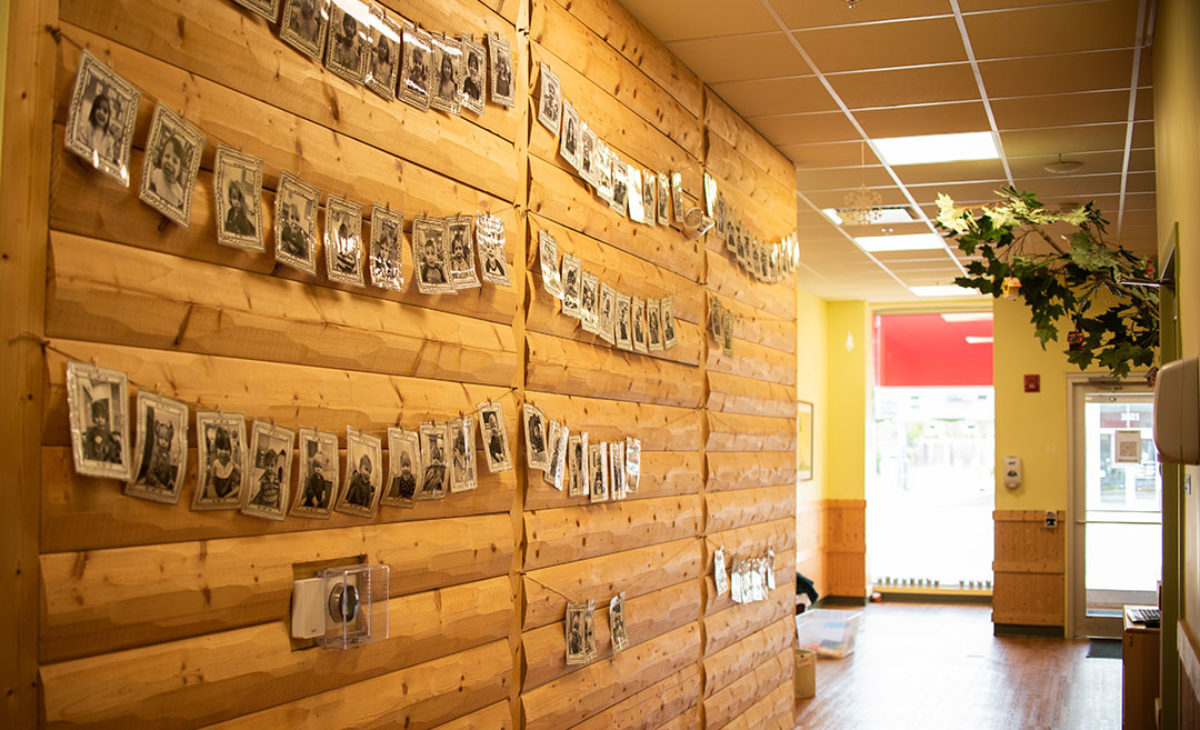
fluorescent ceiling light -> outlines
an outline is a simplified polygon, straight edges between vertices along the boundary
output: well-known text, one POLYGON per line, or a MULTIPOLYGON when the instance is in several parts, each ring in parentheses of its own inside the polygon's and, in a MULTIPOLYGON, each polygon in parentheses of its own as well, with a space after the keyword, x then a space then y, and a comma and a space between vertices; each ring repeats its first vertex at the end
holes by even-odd
POLYGON ((948 323, 961 323, 993 320, 993 314, 990 312, 953 312, 951 313, 944 313, 940 315, 943 320, 948 323))
MULTIPOLYGON (((907 223, 917 220, 912 214, 909 207, 878 207, 874 209, 876 217, 871 224, 884 224, 907 223)), ((840 214, 841 210, 833 208, 824 208, 821 212, 837 225, 842 225, 844 222, 840 214)))
POLYGON ((821 212, 826 215, 829 219, 837 225, 841 225, 843 221, 839 214, 838 210, 834 208, 824 208, 821 212))
POLYGON ((979 296, 979 291, 960 287, 956 285, 940 285, 938 286, 910 286, 909 288, 912 293, 920 297, 960 297, 979 296))
POLYGON ((885 162, 890 165, 924 164, 968 160, 995 159, 1000 158, 992 132, 970 132, 964 133, 912 136, 874 139, 873 144, 885 162))
POLYGON ((865 251, 872 252, 881 252, 919 250, 931 250, 944 248, 943 239, 938 234, 930 233, 922 233, 920 234, 909 234, 874 236, 862 236, 854 238, 855 242, 865 251))
POLYGON ((965 339, 968 344, 990 344, 994 342, 994 336, 966 336, 965 339))

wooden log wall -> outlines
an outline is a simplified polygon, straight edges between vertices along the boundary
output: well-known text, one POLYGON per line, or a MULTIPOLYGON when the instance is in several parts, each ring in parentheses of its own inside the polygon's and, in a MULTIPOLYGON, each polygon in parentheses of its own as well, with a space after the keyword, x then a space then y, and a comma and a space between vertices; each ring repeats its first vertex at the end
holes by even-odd
POLYGON ((516 57, 517 104, 511 111, 489 103, 482 117, 421 112, 344 81, 279 41, 278 27, 226 0, 32 0, 14 4, 3 160, 6 187, 23 188, 5 201, 5 371, 19 374, 4 386, 22 415, 5 423, 6 545, 13 548, 4 579, 17 599, 4 635, 5 726, 88 727, 679 727, 790 727, 793 582, 798 546, 795 511, 796 305, 792 281, 763 285, 741 270, 714 235, 692 241, 679 228, 636 225, 607 209, 557 155, 558 140, 535 120, 540 63, 548 63, 581 116, 625 159, 642 168, 681 173, 687 205, 702 205, 704 173, 712 175, 734 211, 762 240, 777 241, 796 227, 793 167, 613 0, 382 0, 388 14, 439 31, 506 37, 516 57), (487 399, 503 402, 517 469, 494 476, 481 469, 479 489, 407 509, 383 507, 374 521, 335 513, 329 521, 252 519, 233 511, 191 512, 197 454, 193 428, 188 483, 177 506, 126 498, 119 483, 74 473, 67 422, 65 367, 69 358, 124 370, 134 385, 199 405, 300 427, 375 431, 453 417, 487 399), (212 167, 218 141, 264 158, 263 226, 270 232, 275 187, 283 170, 365 206, 378 202, 411 217, 493 211, 505 221, 513 284, 433 297, 417 293, 407 244, 404 293, 354 288, 278 267, 272 256, 221 247, 215 243, 212 167), (646 355, 621 352, 580 331, 542 289, 534 244, 542 230, 620 291, 645 298, 674 297, 678 345, 646 355), (289 638, 291 582, 318 567, 360 561, 390 564, 390 638, 352 651, 321 650, 289 638), (527 401, 596 441, 634 436, 643 444, 641 489, 624 501, 596 504, 558 492, 525 467, 517 413, 527 401), (129 190, 90 169, 62 147, 67 109, 83 47, 141 89, 129 190), (171 224, 136 198, 144 145, 156 101, 170 106, 209 135, 187 229, 171 224), (712 552, 721 546, 731 561, 774 550, 777 587, 766 601, 741 605, 715 593, 712 552), (580 667, 565 664, 563 619, 566 600, 596 600, 598 660, 580 667), (710 297, 737 316, 733 354, 725 355, 707 332, 710 297), (608 631, 607 600, 624 590, 629 646, 614 656, 608 631))
MULTIPOLYGON (((1063 627, 1066 615, 1066 544, 1065 531, 1062 527, 1048 528, 1044 526, 1045 512, 1033 510, 995 510, 994 515, 995 539, 993 609, 993 623, 1017 626, 1040 626, 1063 627)), ((1064 525, 1065 513, 1058 511, 1058 525, 1064 525)))

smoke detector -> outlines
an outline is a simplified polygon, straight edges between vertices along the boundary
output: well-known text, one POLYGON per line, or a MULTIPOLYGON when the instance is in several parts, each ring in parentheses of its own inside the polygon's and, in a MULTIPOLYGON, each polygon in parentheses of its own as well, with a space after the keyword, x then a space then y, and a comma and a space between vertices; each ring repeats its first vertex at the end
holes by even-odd
POLYGON ((1069 174, 1074 172, 1083 166, 1082 162, 1074 160, 1064 160, 1060 152, 1057 161, 1045 165, 1044 169, 1048 172, 1055 174, 1069 174))

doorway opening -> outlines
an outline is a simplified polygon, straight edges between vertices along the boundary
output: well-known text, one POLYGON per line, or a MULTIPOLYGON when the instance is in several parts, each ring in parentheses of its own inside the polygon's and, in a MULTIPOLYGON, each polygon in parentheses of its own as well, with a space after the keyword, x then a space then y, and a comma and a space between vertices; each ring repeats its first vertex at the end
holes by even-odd
POLYGON ((867 539, 869 568, 876 591, 918 593, 952 590, 987 594, 992 582, 994 486, 994 393, 992 385, 992 316, 989 311, 911 314, 880 314, 875 317, 876 375, 873 403, 872 438, 873 462, 868 464, 867 505, 867 539))

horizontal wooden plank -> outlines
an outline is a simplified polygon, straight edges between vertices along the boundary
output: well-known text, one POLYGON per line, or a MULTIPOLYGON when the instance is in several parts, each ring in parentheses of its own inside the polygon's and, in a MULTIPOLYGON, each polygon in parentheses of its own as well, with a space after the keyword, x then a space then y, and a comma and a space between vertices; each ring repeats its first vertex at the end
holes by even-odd
POLYGON ((796 355, 746 341, 740 340, 735 343, 732 354, 726 354, 721 348, 713 347, 708 348, 707 371, 728 374, 794 387, 797 375, 796 355))
POLYGON ((795 727, 794 704, 794 689, 791 674, 780 678, 778 686, 724 726, 728 730, 790 730, 795 727))
POLYGON ((790 418, 776 418, 708 411, 707 417, 709 430, 707 448, 710 452, 719 451, 793 451, 796 447, 795 420, 790 418))
POLYGON ((794 527, 794 517, 790 515, 770 522, 757 523, 724 531, 709 531, 706 539, 705 562, 705 573, 712 574, 712 551, 717 548, 724 548, 726 568, 731 568, 733 559, 764 556, 769 548, 774 548, 777 564, 781 563, 795 543, 794 527))
MULTIPOLYGON (((605 95, 592 79, 580 73, 560 58, 538 44, 531 44, 532 67, 530 81, 532 90, 539 88, 541 62, 547 63, 559 79, 562 97, 573 105, 584 122, 612 149, 624 160, 661 173, 680 172, 683 190, 697 200, 703 195, 702 162, 653 125, 622 104, 605 95)), ((559 155, 558 136, 539 123, 530 128, 530 153, 571 173, 576 174, 559 155)), ((673 227, 680 230, 681 222, 672 220, 673 227)))
POLYGON ((707 455, 708 472, 706 486, 707 491, 746 489, 794 484, 796 471, 795 463, 796 459, 794 451, 784 452, 712 452, 707 455))
MULTIPOLYGON (((791 549, 781 555, 777 550, 775 568, 777 587, 773 592, 783 591, 795 597, 795 590, 796 554, 791 549)), ((714 579, 711 572, 704 578, 705 611, 706 615, 711 615, 738 605, 732 601, 731 595, 728 590, 722 595, 717 596, 714 579)))
MULTIPOLYGON (((701 605, 701 591, 699 582, 690 580, 635 598, 626 597, 625 610, 626 631, 630 648, 690 622, 696 621, 701 605)), ((566 649, 564 620, 525 633, 522 638, 523 655, 525 662, 525 678, 522 691, 528 691, 576 670, 577 666, 565 664, 566 649)), ((599 661, 605 661, 613 657, 607 601, 600 601, 595 608, 595 638, 599 661)))
MULTIPOLYGON (((724 201, 726 219, 740 221, 746 232, 766 243, 775 243, 797 231, 797 213, 794 205, 787 208, 773 207, 764 204, 753 196, 752 191, 747 191, 714 176, 718 190, 724 201)), ((724 247, 725 241, 718 236, 710 234, 705 244, 711 257, 715 254, 728 258, 732 262, 736 263, 736 257, 724 247)), ((776 282, 772 285, 785 284, 787 289, 792 289, 791 275, 787 275, 783 282, 776 282)))
MULTIPOLYGON (((756 281, 750 273, 742 270, 728 254, 710 254, 707 258, 707 283, 710 290, 728 298, 737 300, 748 306, 761 311, 767 316, 795 323, 797 305, 794 286, 788 282, 765 283, 756 281)), ((734 336, 738 339, 740 323, 735 322, 734 336)))
POLYGON ((689 111, 643 72, 637 65, 624 57, 554 0, 531 0, 530 38, 590 79, 606 94, 629 108, 668 136, 692 156, 699 159, 703 149, 703 134, 700 116, 689 111))
MULTIPOLYGON (((385 103, 367 88, 350 84, 300 54, 278 39, 267 24, 242 22, 242 13, 233 3, 201 3, 189 5, 185 15, 170 0, 121 0, 99 4, 81 0, 64 0, 59 9, 64 21, 224 86, 235 89, 294 114, 428 168, 439 170, 459 181, 508 199, 515 199, 518 181, 515 140, 522 110, 505 111, 493 105, 477 124, 469 118, 421 111, 401 102, 385 103), (391 123, 379 123, 382 116, 391 123)), ((201 125, 214 137, 233 140, 246 139, 248 131, 241 118, 232 118, 220 127, 201 125)), ((137 67, 123 64, 116 69, 140 87, 144 82, 137 67)), ((508 36, 514 48, 515 32, 497 18, 494 29, 508 36)), ((175 105, 189 116, 201 105, 175 105)))
POLYGON ((588 431, 593 442, 633 437, 641 440, 643 451, 698 451, 701 446, 701 427, 703 414, 693 409, 579 396, 567 396, 555 392, 530 390, 526 391, 526 400, 541 408, 551 418, 568 423, 573 431, 588 431))
MULTIPOLYGON (((703 458, 699 453, 659 452, 642 451, 641 477, 638 491, 627 495, 627 501, 633 501, 699 493, 704 480, 702 466, 703 458)), ((541 471, 536 473, 529 471, 524 506, 525 510, 537 510, 573 506, 584 506, 590 504, 590 496, 580 496, 572 497, 544 482, 541 471)))
POLYGON ((528 631, 564 618, 566 595, 578 600, 606 601, 618 592, 625 592, 627 601, 659 589, 692 580, 701 574, 703 561, 701 542, 694 537, 641 547, 624 552, 530 571, 524 577, 523 631, 528 631))
POLYGON ((536 157, 529 157, 530 181, 528 209, 534 213, 639 257, 692 281, 699 281, 704 263, 701 241, 688 239, 672 228, 644 225, 618 215, 609 206, 587 190, 573 175, 536 157))
MULTIPOLYGON (((711 370, 706 372, 709 390, 707 406, 710 411, 788 418, 794 417, 796 412, 795 388, 711 370)), ((710 344, 710 355, 715 346, 710 344)))
POLYGON ((498 730, 510 730, 514 727, 510 703, 506 700, 501 701, 477 711, 438 726, 433 730, 476 730, 480 728, 486 728, 498 730))
MULTIPOLYGON (((183 486, 178 506, 127 497, 120 482, 76 474, 70 447, 60 446, 43 447, 42 477, 41 552, 83 551, 119 547, 291 532, 306 529, 329 529, 363 525, 363 518, 334 511, 326 521, 293 517, 283 521, 248 519, 236 510, 195 512, 185 508, 192 503, 195 487, 194 477, 183 486)), ((480 457, 477 489, 455 494, 451 498, 418 502, 413 509, 380 506, 378 522, 399 522, 506 512, 511 508, 518 487, 515 471, 489 474, 480 457)), ((186 474, 197 475, 197 450, 190 449, 186 474)), ((344 449, 338 474, 346 474, 344 449)))
POLYGON ((795 175, 787 185, 772 177, 745 154, 720 135, 706 130, 707 146, 705 168, 717 182, 721 190, 733 189, 755 205, 741 212, 744 216, 760 214, 765 211, 775 219, 785 221, 790 218, 791 228, 783 228, 782 236, 795 231, 797 204, 795 175))
POLYGON ((701 403, 703 390, 702 371, 697 368, 541 334, 530 332, 527 336, 527 369, 526 386, 531 390, 547 391, 554 390, 563 394, 695 408, 701 403))
POLYGON ((692 730, 697 727, 700 721, 700 704, 689 708, 677 717, 667 722, 660 726, 660 730, 692 730))
MULTIPOLYGON (((696 706, 699 699, 700 674, 697 668, 686 667, 680 671, 608 708, 575 726, 575 730, 631 730, 635 728, 647 728, 662 727, 677 720, 690 709, 696 706)), ((695 728, 695 721, 690 724, 681 724, 680 727, 695 728)))
MULTIPOLYGON (((73 340, 52 340, 47 357, 48 387, 43 424, 43 445, 66 446, 70 443, 65 385, 66 361, 71 358, 127 372, 132 386, 151 389, 187 403, 192 408, 206 408, 245 413, 248 419, 274 419, 282 425, 305 426, 343 433, 347 426, 382 434, 387 427, 398 424, 414 430, 421 421, 443 421, 475 408, 476 404, 489 399, 500 401, 512 392, 507 388, 362 373, 348 373, 320 368, 126 347, 73 340)), ((506 413, 511 409, 515 420, 516 407, 510 398, 504 402, 506 413)))
POLYGON ((512 657, 506 640, 446 657, 268 709, 214 726, 223 730, 239 728, 292 728, 319 730, 336 727, 430 727, 445 723, 506 698, 508 694, 512 668, 512 657))
POLYGON ((404 595, 506 574, 515 548, 511 520, 506 514, 332 529, 93 551, 43 554, 40 560, 43 582, 43 606, 39 637, 41 661, 51 662, 279 620, 289 617, 294 564, 365 555, 365 561, 390 565, 392 595, 404 595))
POLYGON ((706 525, 706 533, 711 534, 759 523, 768 522, 793 516, 795 509, 795 494, 793 486, 782 486, 709 493, 705 495, 707 520, 706 525))
POLYGON ((705 696, 710 697, 717 692, 730 686, 736 680, 783 651, 791 649, 794 643, 795 621, 789 616, 781 619, 742 640, 704 658, 705 696))
POLYGON ((693 622, 632 648, 607 661, 597 661, 565 676, 522 694, 521 700, 525 726, 529 730, 563 727, 575 722, 584 720, 625 699, 696 663, 699 657, 700 641, 699 623, 693 622))
MULTIPOLYGON (((795 353, 797 348, 798 330, 795 322, 768 315, 737 300, 719 296, 709 291, 710 296, 717 296, 720 300, 722 308, 731 311, 737 323, 736 332, 737 339, 789 353, 795 353)), ((713 258, 713 248, 724 257, 725 244, 714 235, 707 235, 706 240, 706 247, 710 252, 708 257, 713 258)), ((781 291, 781 296, 787 296, 781 291)), ((785 289, 790 287, 784 284, 785 289)))
POLYGON ((790 647, 777 653, 723 689, 715 693, 703 702, 707 729, 714 730, 724 727, 732 720, 745 712, 758 701, 767 697, 786 678, 790 681, 793 667, 792 649, 790 647))
MULTIPOLYGON (((516 288, 488 285, 451 295, 421 294, 413 284, 411 246, 407 245, 403 256, 407 287, 404 292, 388 292, 373 287, 361 288, 329 282, 322 269, 315 277, 278 264, 273 258, 271 244, 264 253, 241 251, 216 244, 211 178, 204 175, 193 196, 191 226, 187 229, 173 225, 161 229, 162 215, 143 203, 118 183, 84 168, 82 163, 61 148, 62 128, 56 126, 56 140, 61 143, 52 150, 55 175, 52 181, 51 226, 57 230, 172 254, 176 256, 313 284, 331 290, 321 298, 346 297, 350 294, 365 305, 373 303, 369 299, 387 299, 436 310, 459 313, 495 322, 510 323, 519 304, 516 288)), ((265 230, 272 236, 273 193, 268 190, 264 194, 262 210, 265 230)), ((142 152, 133 150, 132 175, 136 186, 140 173, 142 152)), ((506 219, 506 229, 513 232, 517 219, 511 210, 499 215, 506 219)), ((475 210, 469 207, 449 209, 439 207, 431 209, 452 213, 475 210)))
POLYGON ((794 188, 796 184, 796 165, 771 144, 711 89, 705 86, 705 125, 710 135, 719 136, 761 169, 781 186, 794 188))
POLYGON ((504 639, 513 607, 509 580, 504 577, 395 598, 388 602, 389 637, 351 651, 294 651, 286 620, 46 666, 41 669, 46 722, 51 726, 87 727, 119 724, 123 728, 182 726, 217 722, 375 677, 402 668, 504 639))
POLYGON ((525 518, 525 542, 524 569, 529 570, 614 553, 642 546, 670 541, 697 534, 702 506, 698 494, 650 500, 611 502, 594 505, 527 512, 525 518))
POLYGON ((787 616, 794 616, 794 590, 786 590, 782 586, 770 592, 767 600, 745 604, 736 604, 704 618, 705 630, 704 656, 712 656, 723 649, 765 628, 787 616))
POLYGON ((310 287, 302 283, 228 268, 62 233, 51 234, 52 267, 48 285, 46 334, 52 337, 98 340, 126 345, 427 378, 506 385, 514 380, 517 361, 516 344, 511 327, 463 316, 425 310, 389 301, 372 302, 368 308, 356 297, 310 287))

